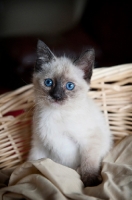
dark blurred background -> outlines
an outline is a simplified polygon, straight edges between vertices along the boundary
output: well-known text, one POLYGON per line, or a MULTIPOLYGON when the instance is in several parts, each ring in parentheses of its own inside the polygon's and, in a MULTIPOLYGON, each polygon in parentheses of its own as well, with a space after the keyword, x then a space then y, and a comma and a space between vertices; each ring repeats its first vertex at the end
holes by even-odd
POLYGON ((132 63, 132 11, 131 0, 118 1, 116 0, 45 0, 0 0, 0 93, 20 87, 31 82, 33 68, 36 56, 36 48, 37 40, 40 39, 44 41, 51 49, 55 54, 60 55, 67 54, 75 57, 79 55, 82 50, 92 47, 95 48, 96 56, 96 67, 103 67, 127 63, 132 63))

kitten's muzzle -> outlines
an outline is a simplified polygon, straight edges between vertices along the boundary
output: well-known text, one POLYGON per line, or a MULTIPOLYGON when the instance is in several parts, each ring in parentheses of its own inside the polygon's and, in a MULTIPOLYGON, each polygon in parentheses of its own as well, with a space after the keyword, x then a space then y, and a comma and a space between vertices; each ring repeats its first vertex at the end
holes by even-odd
POLYGON ((59 88, 59 91, 58 88, 55 87, 52 91, 51 89, 50 95, 52 98, 53 99, 56 101, 63 101, 66 97, 65 93, 64 92, 63 88, 59 88))
POLYGON ((57 102, 63 101, 66 97, 64 88, 63 88, 61 84, 61 80, 59 79, 57 80, 56 78, 55 84, 51 89, 50 91, 50 95, 52 98, 53 99, 57 102))
POLYGON ((52 98, 57 101, 62 101, 63 99, 62 95, 61 95, 57 93, 55 94, 54 95, 53 93, 52 98))

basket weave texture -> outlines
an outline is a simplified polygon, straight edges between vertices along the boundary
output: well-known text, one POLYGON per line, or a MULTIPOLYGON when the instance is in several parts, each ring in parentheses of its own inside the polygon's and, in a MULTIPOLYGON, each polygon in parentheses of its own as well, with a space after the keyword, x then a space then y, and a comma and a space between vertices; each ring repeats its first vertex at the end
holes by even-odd
MULTIPOLYGON (((5 168, 10 168, 18 165, 26 160, 28 152, 30 147, 31 135, 31 125, 34 106, 34 102, 33 85, 31 84, 10 92, 6 93, 0 96, 0 169, 5 168)), ((107 122, 113 135, 114 135, 114 139, 118 140, 127 135, 132 134, 132 64, 126 64, 107 68, 102 68, 94 69, 93 76, 91 82, 91 89, 89 94, 96 102, 104 113, 107 122)))

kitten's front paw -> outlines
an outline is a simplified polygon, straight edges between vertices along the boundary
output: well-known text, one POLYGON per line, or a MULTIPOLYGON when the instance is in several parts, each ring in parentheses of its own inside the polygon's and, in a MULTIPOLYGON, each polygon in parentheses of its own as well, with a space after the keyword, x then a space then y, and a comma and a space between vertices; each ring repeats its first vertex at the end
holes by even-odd
POLYGON ((102 178, 100 174, 96 173, 95 174, 93 173, 88 173, 84 172, 86 173, 81 173, 81 178, 83 182, 85 187, 90 186, 95 186, 99 185, 102 181, 102 178))

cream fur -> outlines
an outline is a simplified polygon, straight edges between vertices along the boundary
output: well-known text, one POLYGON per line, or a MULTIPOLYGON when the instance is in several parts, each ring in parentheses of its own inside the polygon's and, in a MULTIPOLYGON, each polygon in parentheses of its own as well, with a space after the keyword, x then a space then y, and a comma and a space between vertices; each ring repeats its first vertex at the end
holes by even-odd
POLYGON ((49 64, 42 66, 43 70, 34 74, 33 79, 35 90, 36 105, 33 120, 33 130, 32 145, 28 160, 36 160, 42 158, 49 158, 53 160, 58 163, 65 165, 74 169, 80 168, 82 176, 84 175, 86 178, 86 173, 98 172, 101 160, 109 150, 112 143, 111 134, 106 124, 102 114, 94 103, 87 94, 89 87, 88 83, 83 79, 84 72, 78 67, 73 64, 68 58, 63 57, 61 58, 56 58, 49 64), (52 101, 51 97, 47 97, 44 91, 49 90, 49 88, 45 88, 43 79, 48 78, 52 78, 56 76, 62 77, 64 74, 64 86, 66 81, 73 81, 75 84, 74 95, 70 96, 73 91, 66 91, 68 99, 64 100, 63 104, 58 104, 52 101))

